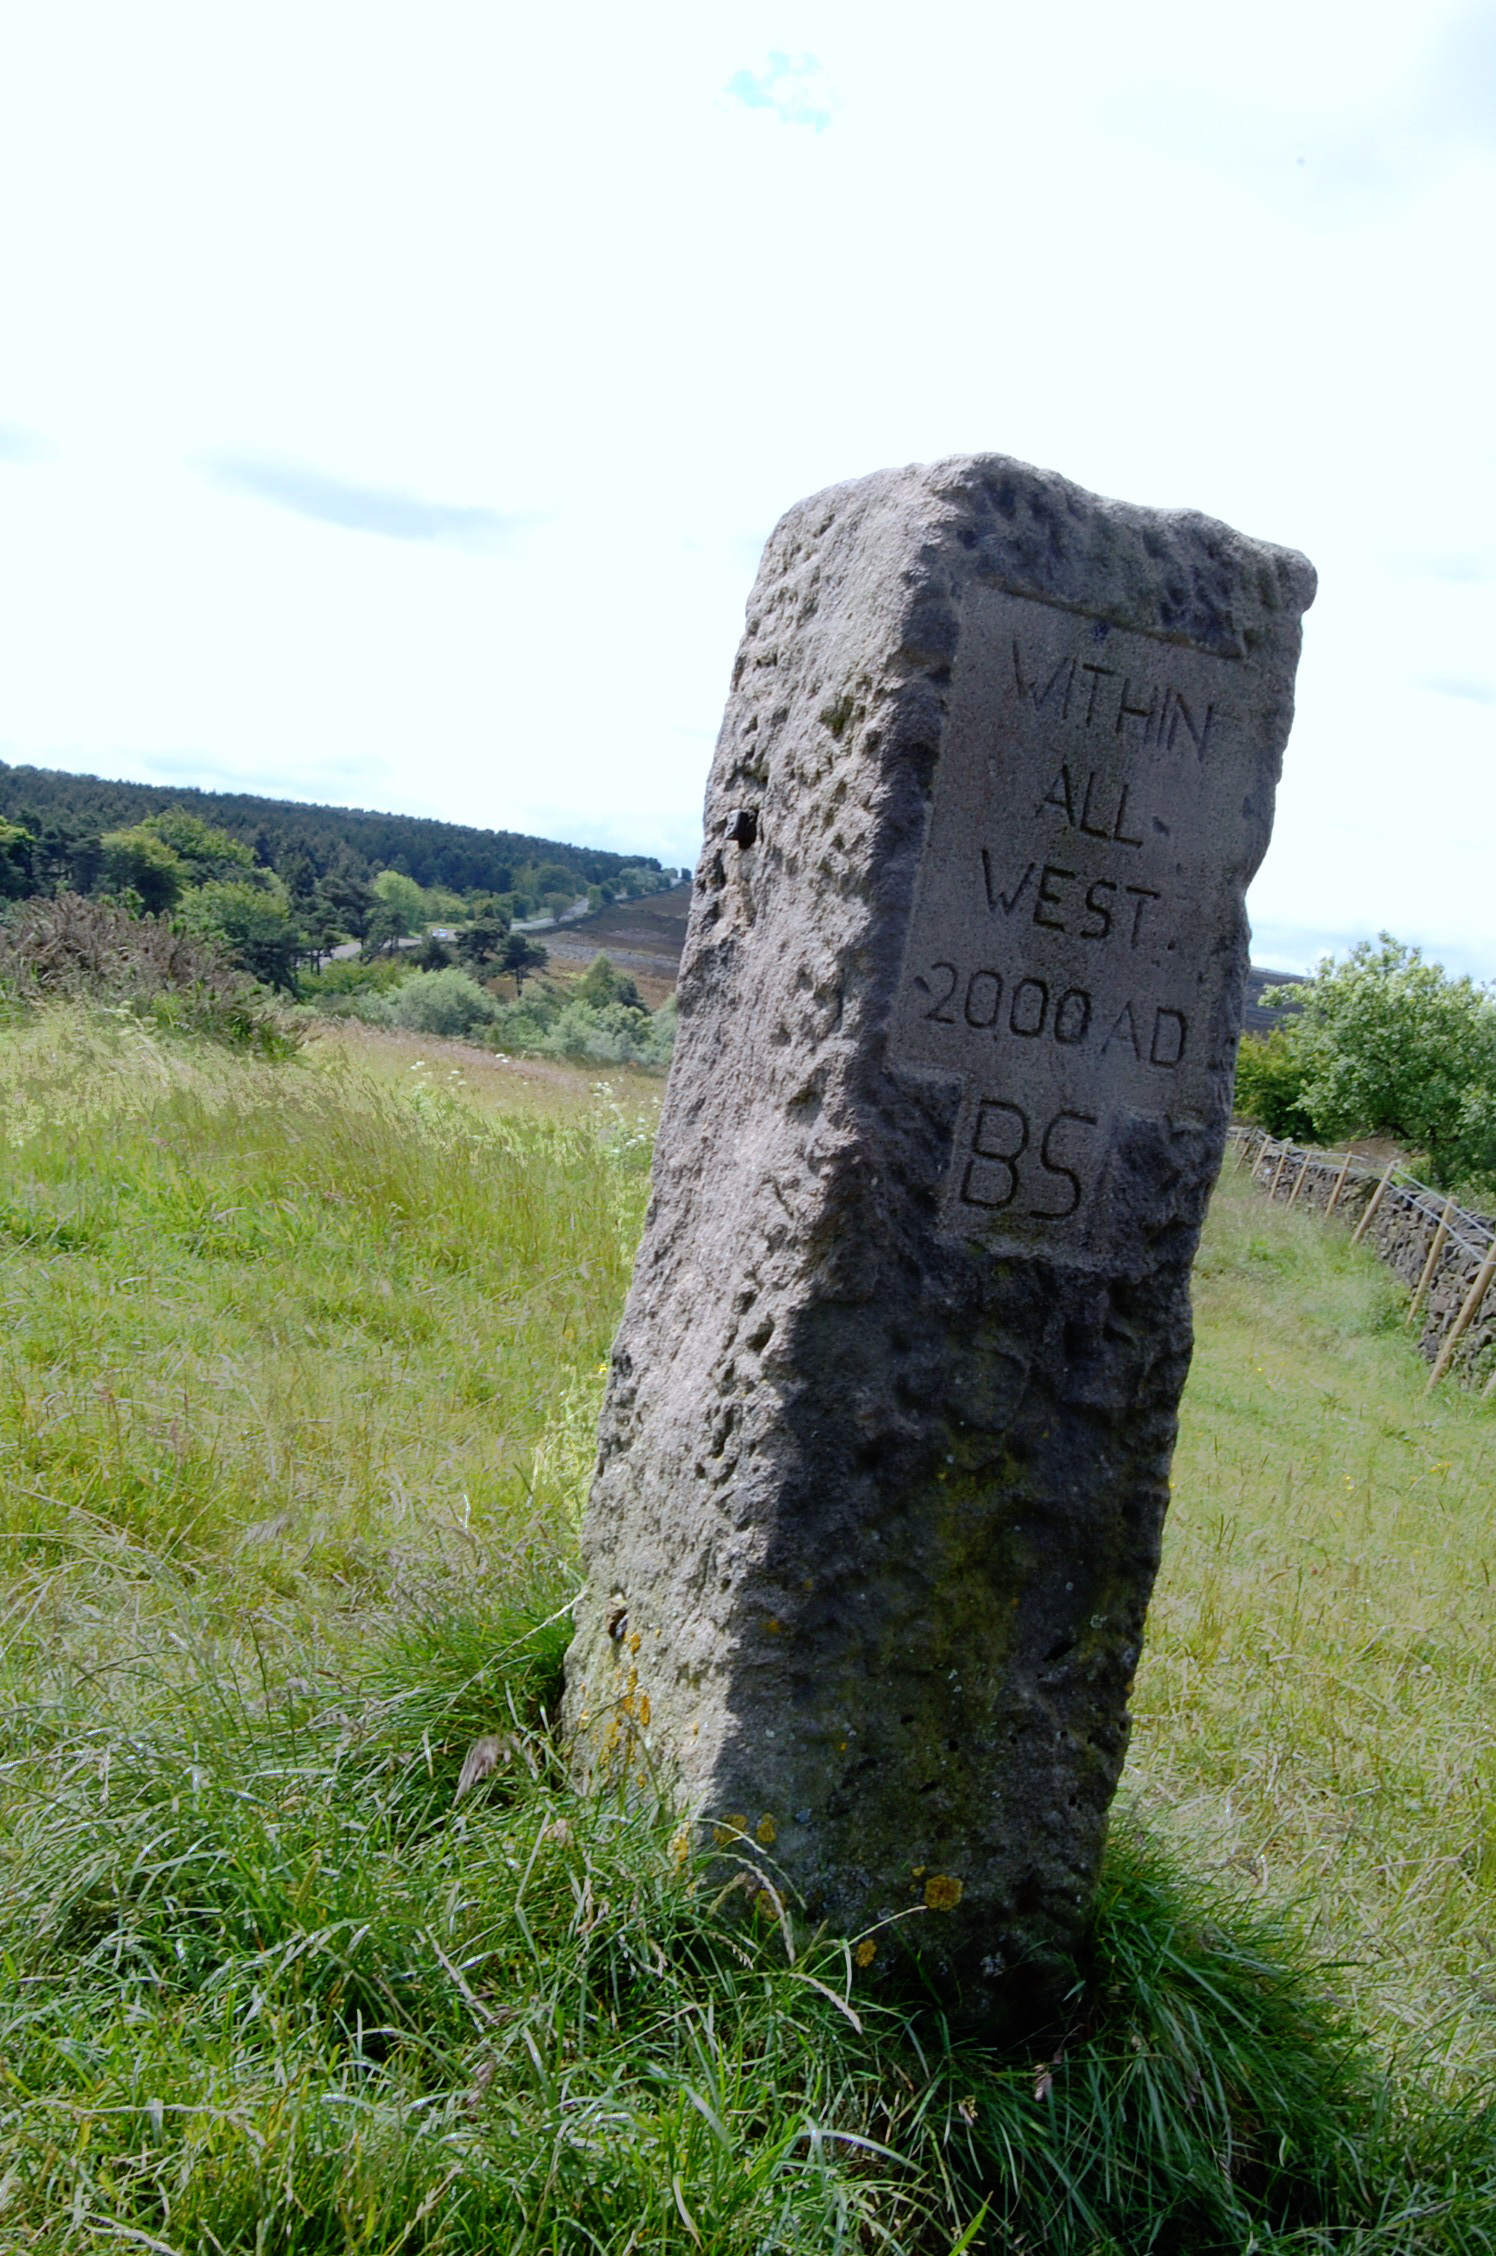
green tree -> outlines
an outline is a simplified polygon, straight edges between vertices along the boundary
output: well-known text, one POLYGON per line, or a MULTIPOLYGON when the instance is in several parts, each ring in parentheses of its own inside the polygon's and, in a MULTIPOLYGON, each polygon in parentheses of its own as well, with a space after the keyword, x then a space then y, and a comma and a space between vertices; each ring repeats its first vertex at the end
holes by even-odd
POLYGON ((242 880, 269 876, 259 870, 252 849, 182 807, 173 807, 146 818, 136 828, 136 834, 156 838, 178 858, 184 869, 184 884, 193 886, 220 879, 242 880))
POLYGON ((475 971, 499 957, 509 932, 508 918, 491 912, 477 915, 458 935, 456 944, 459 957, 470 970, 475 971))
POLYGON ((361 942, 361 955, 370 959, 387 950, 392 956, 404 931, 399 912, 383 900, 376 897, 366 919, 361 942))
POLYGON ((170 846, 143 824, 128 829, 106 832, 101 839, 103 880, 107 890, 114 895, 134 894, 147 913, 162 914, 173 909, 187 881, 187 866, 170 846))
POLYGON ((1314 1142, 1317 1128, 1302 1099, 1306 1065, 1296 1035, 1298 1022, 1295 1018, 1265 1035, 1244 1034, 1239 1046, 1236 1070, 1235 1109, 1265 1128, 1271 1136, 1299 1142, 1314 1142))
POLYGON ((1441 1189, 1496 1173, 1496 1001, 1467 977, 1453 978, 1440 964, 1424 962, 1421 952, 1383 933, 1376 943, 1361 942, 1339 963, 1325 958, 1312 980, 1278 991, 1303 1006, 1285 1045, 1302 1070, 1297 1100, 1324 1139, 1379 1132, 1423 1154, 1431 1181, 1441 1189))
POLYGON ((529 973, 541 970, 549 959, 546 949, 522 933, 512 932, 508 935, 499 963, 500 970, 511 974, 515 981, 516 997, 522 992, 524 979, 529 973))
POLYGON ((363 941, 376 900, 372 887, 347 857, 339 860, 317 883, 317 895, 335 917, 338 928, 357 940, 363 941))
POLYGON ((429 920, 446 924, 456 924, 468 914, 468 904, 462 896, 449 887, 434 885, 424 889, 425 915, 429 920))
POLYGON ((319 887, 309 899, 291 899, 291 915, 297 930, 299 958, 309 961, 314 969, 320 968, 323 958, 333 950, 346 935, 343 920, 319 887))
POLYGON ((399 937, 412 936, 423 927, 427 919, 426 897, 423 889, 414 879, 392 869, 383 869, 372 880, 372 889, 376 898, 398 921, 396 928, 399 937))
POLYGON ((297 848, 284 855, 277 872, 288 892, 296 912, 301 915, 316 895, 318 883, 316 868, 309 855, 297 848))
POLYGON ((239 879, 211 880, 187 892, 179 905, 179 922, 185 930, 222 942, 236 963, 264 984, 294 993, 296 958, 305 941, 293 916, 285 888, 278 883, 266 886, 239 879))
POLYGON ((645 1008, 641 993, 632 977, 616 970, 605 952, 599 952, 572 991, 577 999, 599 1008, 612 1004, 640 1010, 645 1008))
POLYGON ((615 882, 618 893, 633 898, 645 898, 665 889, 670 882, 658 869, 644 865, 630 865, 618 872, 615 882))
POLYGON ((21 898, 33 891, 33 859, 36 840, 31 830, 24 825, 0 818, 0 897, 21 898))

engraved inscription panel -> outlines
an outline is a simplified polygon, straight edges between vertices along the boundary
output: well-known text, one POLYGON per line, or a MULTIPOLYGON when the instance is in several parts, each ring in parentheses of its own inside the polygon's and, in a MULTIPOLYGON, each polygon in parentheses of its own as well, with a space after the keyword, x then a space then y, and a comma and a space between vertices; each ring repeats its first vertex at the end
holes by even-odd
POLYGON ((1148 1116, 1177 1130, 1213 1114, 1231 1028, 1222 995, 1234 968, 1245 886, 1261 847, 1261 822, 1245 799, 1248 666, 990 587, 970 587, 892 1033, 893 1063, 959 1079, 965 1087, 940 1227, 995 1248, 1088 1264, 1106 1262, 1114 1233, 1107 1195, 1108 1166, 1131 1117, 1148 1116))

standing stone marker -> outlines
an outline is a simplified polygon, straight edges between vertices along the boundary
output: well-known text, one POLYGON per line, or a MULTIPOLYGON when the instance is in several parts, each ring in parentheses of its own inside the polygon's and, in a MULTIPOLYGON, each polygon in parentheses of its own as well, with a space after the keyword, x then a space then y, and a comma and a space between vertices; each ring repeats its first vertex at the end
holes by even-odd
POLYGON ((912 1946, 955 2012, 1001 2030, 1042 2016, 1073 1977, 1128 1731, 1127 1700, 1159 1552, 1178 1402, 1192 1348, 1187 1276, 1224 1143, 1248 954, 1243 892, 1267 845, 1311 567, 1202 516, 1119 505, 1004 457, 976 457, 875 475, 801 502, 774 531, 754 589, 710 784, 650 1214, 613 1362, 584 1546, 588 1582, 567 1667, 567 1720, 579 1782, 670 1799, 776 1890, 787 1883, 880 1969, 912 1946))

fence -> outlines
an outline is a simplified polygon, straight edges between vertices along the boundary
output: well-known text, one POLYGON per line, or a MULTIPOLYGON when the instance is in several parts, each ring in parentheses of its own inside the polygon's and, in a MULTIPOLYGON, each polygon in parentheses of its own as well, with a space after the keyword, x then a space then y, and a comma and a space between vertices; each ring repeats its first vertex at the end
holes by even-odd
POLYGON ((1233 1126, 1230 1135, 1238 1167, 1249 1168, 1253 1179, 1278 1203, 1316 1208, 1351 1223, 1353 1243, 1366 1239, 1412 1290, 1405 1323, 1417 1329, 1419 1350, 1432 1365, 1426 1393, 1451 1371, 1466 1383, 1482 1381, 1482 1398, 1496 1394, 1496 1235, 1489 1221, 1418 1181, 1394 1161, 1382 1166, 1351 1154, 1310 1151, 1270 1137, 1261 1128, 1233 1126))

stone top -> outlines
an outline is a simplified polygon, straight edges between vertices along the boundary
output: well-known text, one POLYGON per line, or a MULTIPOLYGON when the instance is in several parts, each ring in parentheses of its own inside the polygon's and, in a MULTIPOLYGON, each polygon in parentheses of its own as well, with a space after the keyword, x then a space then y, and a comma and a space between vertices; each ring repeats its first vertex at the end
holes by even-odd
POLYGON ((851 510, 861 519, 928 509, 931 497, 949 504, 959 540, 977 576, 995 586, 1219 657, 1242 660, 1273 627, 1298 619, 1313 601, 1317 577, 1307 558, 1295 551, 1259 541, 1195 510, 1162 510, 1100 497, 1059 475, 1000 455, 972 455, 882 472, 821 491, 785 513, 767 548, 761 573, 773 573, 781 545, 796 546, 832 518, 851 510))

